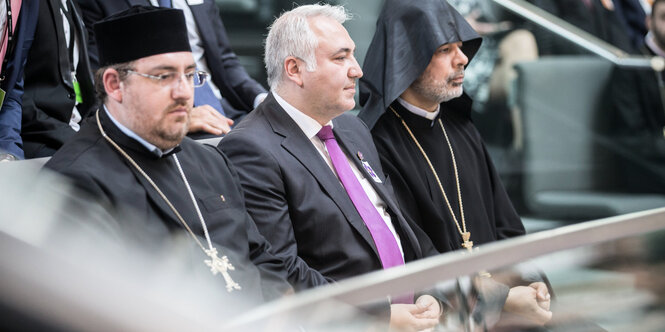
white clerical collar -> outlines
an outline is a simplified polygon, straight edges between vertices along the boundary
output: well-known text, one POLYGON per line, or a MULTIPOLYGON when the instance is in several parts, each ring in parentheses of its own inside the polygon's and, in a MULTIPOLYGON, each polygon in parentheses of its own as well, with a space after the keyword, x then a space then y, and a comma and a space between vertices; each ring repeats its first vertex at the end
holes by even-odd
POLYGON ((104 105, 104 110, 113 123, 117 126, 119 130, 129 137, 137 141, 152 153, 158 157, 162 157, 165 154, 167 154, 173 150, 173 148, 163 151, 154 145, 145 140, 129 129, 116 120, 107 109, 106 105, 104 105))
POLYGON ((440 111, 440 105, 437 105, 437 109, 433 112, 429 112, 423 109, 409 103, 400 97, 397 98, 398 102, 405 108, 412 113, 430 120, 434 120, 436 118, 440 111))
MULTIPOLYGON (((310 140, 320 131, 323 126, 314 119, 297 109, 282 98, 273 90, 272 93, 278 103, 286 112, 296 123, 300 128, 306 136, 310 140)), ((333 126, 332 121, 331 121, 326 124, 327 125, 333 126)))
POLYGON ((645 37, 645 42, 648 47, 657 55, 662 56, 660 57, 665 57, 665 50, 659 47, 655 40, 655 37, 651 31, 649 31, 645 37))

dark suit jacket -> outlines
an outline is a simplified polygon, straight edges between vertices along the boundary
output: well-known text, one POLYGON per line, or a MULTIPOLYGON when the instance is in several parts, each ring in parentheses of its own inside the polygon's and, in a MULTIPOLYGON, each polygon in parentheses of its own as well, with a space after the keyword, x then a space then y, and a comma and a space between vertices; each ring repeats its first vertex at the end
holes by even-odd
POLYGON ((624 23, 632 44, 637 48, 639 48, 648 30, 646 26, 646 14, 639 0, 615 0, 614 3, 615 7, 615 11, 620 20, 624 23))
MULTIPOLYGON (((269 243, 260 235, 244 206, 244 200, 237 174, 225 156, 214 146, 202 145, 186 137, 174 151, 177 156, 197 201, 213 242, 223 255, 227 255, 237 270, 230 272, 235 281, 241 284, 242 290, 236 293, 249 295, 261 291, 257 289, 260 272, 262 286, 266 280, 275 281, 280 289, 279 280, 288 280, 296 286, 300 279, 311 280, 316 279, 301 277, 308 272, 301 272, 292 264, 287 264, 284 258, 271 254, 269 243)), ((174 212, 146 179, 102 137, 94 114, 84 122, 79 133, 59 150, 44 167, 64 174, 72 178, 75 184, 89 193, 90 199, 98 198, 101 204, 113 212, 120 212, 120 216, 130 217, 117 219, 119 228, 130 238, 146 231, 158 238, 179 230, 185 232, 174 212)), ((172 157, 156 157, 141 144, 125 135, 113 123, 102 109, 100 115, 101 123, 108 136, 121 146, 152 179, 173 204, 195 234, 205 243, 203 228, 172 157)), ((207 257, 200 251, 200 264, 207 257)), ((316 285, 304 285, 300 287, 312 287, 316 285)), ((266 289, 274 294, 275 289, 266 289)))
MULTIPOLYGON (((238 60, 230 45, 227 34, 220 17, 218 8, 213 0, 205 0, 201 5, 189 5, 196 23, 205 52, 204 56, 208 65, 213 83, 219 88, 224 100, 222 102, 227 117, 237 119, 244 115, 252 110, 255 97, 260 93, 266 92, 264 88, 249 76, 238 60)), ((90 37, 88 42, 92 65, 95 69, 99 67, 97 48, 92 28, 94 23, 117 12, 127 9, 134 5, 150 5, 150 0, 77 0, 82 10, 86 26, 90 37)))
MULTIPOLYGON (((38 21, 34 39, 25 67, 25 92, 23 99, 22 136, 26 158, 41 157, 51 155, 76 133, 68 124, 75 104, 75 92, 70 73, 69 54, 65 38, 59 0, 40 0, 38 21)), ((74 29, 79 39, 79 60, 76 76, 80 84, 83 101, 77 108, 84 119, 95 106, 95 96, 85 39, 85 30, 77 8, 73 2, 69 1, 69 7, 74 19, 74 29)))
MULTIPOLYGON (((645 192, 665 193, 665 139, 662 132, 665 127, 665 94, 665 90, 660 83, 665 81, 665 74, 656 72, 649 68, 642 69, 616 67, 614 70, 609 89, 608 98, 610 112, 603 114, 602 120, 609 122, 603 132, 617 150, 616 160, 613 164, 616 171, 615 180, 622 190, 645 192)), ((641 53, 646 56, 655 56, 644 43, 641 49, 641 53)))
POLYGON ((0 149, 1 151, 10 153, 20 158, 24 157, 22 140, 20 136, 21 128, 22 101, 24 81, 23 76, 24 66, 32 43, 37 23, 37 18, 39 7, 39 3, 35 1, 23 1, 14 33, 15 46, 12 54, 8 54, 5 56, 10 57, 6 66, 2 71, 5 76, 5 80, 0 82, 0 86, 6 93, 3 105, 0 111, 0 149))
MULTIPOLYGON (((270 94, 266 99, 221 141, 220 146, 237 168, 246 197, 247 207, 262 234, 269 240, 275 250, 314 269, 329 279, 338 280, 381 269, 381 263, 371 235, 339 180, 301 130, 270 94)), ((392 217, 392 221, 400 238, 406 261, 411 261, 437 253, 431 242, 419 228, 411 228, 400 213, 389 182, 384 175, 377 152, 368 129, 359 119, 352 115, 344 114, 333 120, 333 130, 341 147, 354 161, 365 177, 370 178, 357 156, 360 152, 384 183, 380 184, 370 180, 375 190, 387 205, 392 217)))

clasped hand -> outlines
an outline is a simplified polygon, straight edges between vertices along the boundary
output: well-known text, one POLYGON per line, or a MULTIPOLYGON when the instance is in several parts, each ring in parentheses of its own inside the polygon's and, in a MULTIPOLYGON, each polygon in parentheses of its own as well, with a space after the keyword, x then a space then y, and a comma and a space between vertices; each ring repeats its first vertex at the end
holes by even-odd
POLYGON ((415 304, 391 304, 391 310, 390 327, 391 331, 431 331, 437 324, 442 313, 441 307, 438 301, 433 297, 429 295, 422 295, 417 300, 415 304))

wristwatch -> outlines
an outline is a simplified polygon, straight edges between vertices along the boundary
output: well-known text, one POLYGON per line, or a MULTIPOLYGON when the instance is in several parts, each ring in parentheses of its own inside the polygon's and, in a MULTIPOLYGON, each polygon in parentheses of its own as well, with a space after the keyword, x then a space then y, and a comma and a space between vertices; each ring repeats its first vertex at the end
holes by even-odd
POLYGON ((0 163, 3 162, 9 162, 18 160, 18 158, 11 154, 7 153, 0 153, 0 163))

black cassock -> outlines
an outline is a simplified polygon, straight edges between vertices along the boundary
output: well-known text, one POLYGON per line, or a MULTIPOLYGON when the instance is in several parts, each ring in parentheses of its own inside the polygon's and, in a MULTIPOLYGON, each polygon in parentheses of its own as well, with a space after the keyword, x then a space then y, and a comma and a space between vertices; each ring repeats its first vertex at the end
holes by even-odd
MULTIPOLYGON (((306 288, 317 285, 301 285, 300 273, 280 257, 269 253, 269 244, 260 234, 244 206, 244 201, 237 174, 225 156, 216 147, 200 144, 186 137, 171 154, 159 157, 131 138, 122 133, 102 109, 99 114, 103 128, 109 136, 128 153, 152 179, 172 203, 207 249, 203 229, 185 185, 176 165, 173 155, 177 156, 199 206, 214 246, 219 250, 220 256, 227 255, 236 270, 228 272, 233 280, 241 285, 242 289, 232 292, 233 296, 260 302, 278 295, 289 287, 284 280, 291 282, 294 286, 306 288)), ((94 116, 88 118, 75 138, 63 146, 49 161, 45 166, 72 178, 76 184, 98 199, 113 212, 132 217, 127 219, 118 219, 118 226, 126 236, 138 229, 148 230, 150 238, 168 237, 172 232, 186 232, 170 208, 142 175, 101 136, 94 116)), ((203 261, 210 258, 197 248, 197 253, 192 254, 193 267, 200 262, 201 268, 207 269, 203 261)), ((224 284, 223 278, 217 274, 220 283, 224 284)))
MULTIPOLYGON (((443 44, 462 42, 462 50, 471 62, 481 43, 481 38, 458 12, 445 1, 437 0, 410 1, 406 0, 387 0, 377 21, 377 31, 370 45, 363 68, 364 75, 360 80, 360 102, 363 107, 359 114, 371 130, 386 173, 391 179, 402 210, 409 221, 417 224, 428 234, 438 251, 445 252, 461 248, 462 240, 430 168, 403 126, 388 107, 392 105, 406 120, 432 161, 461 227, 456 185, 450 153, 442 131, 437 123, 407 112, 396 100, 426 69, 435 51, 443 44)), ((471 232, 471 239, 476 245, 525 233, 524 228, 507 195, 490 160, 480 136, 470 119, 471 100, 464 95, 442 105, 440 114, 451 141, 457 161, 467 230, 471 232)))
MULTIPOLYGON (((471 240, 476 245, 524 234, 524 227, 511 203, 486 150, 480 135, 469 118, 469 109, 462 104, 470 105, 470 100, 465 95, 451 102, 442 104, 438 117, 433 121, 409 112, 397 101, 391 105, 406 122, 428 156, 439 177, 455 215, 462 226, 458 202, 457 189, 451 154, 438 121, 440 116, 452 146, 457 164, 467 231, 471 232, 471 240)), ((417 224, 428 234, 437 249, 442 252, 460 249, 462 241, 461 237, 431 169, 413 140, 397 117, 391 110, 381 116, 372 130, 373 136, 385 171, 392 183, 405 217, 417 224)))

